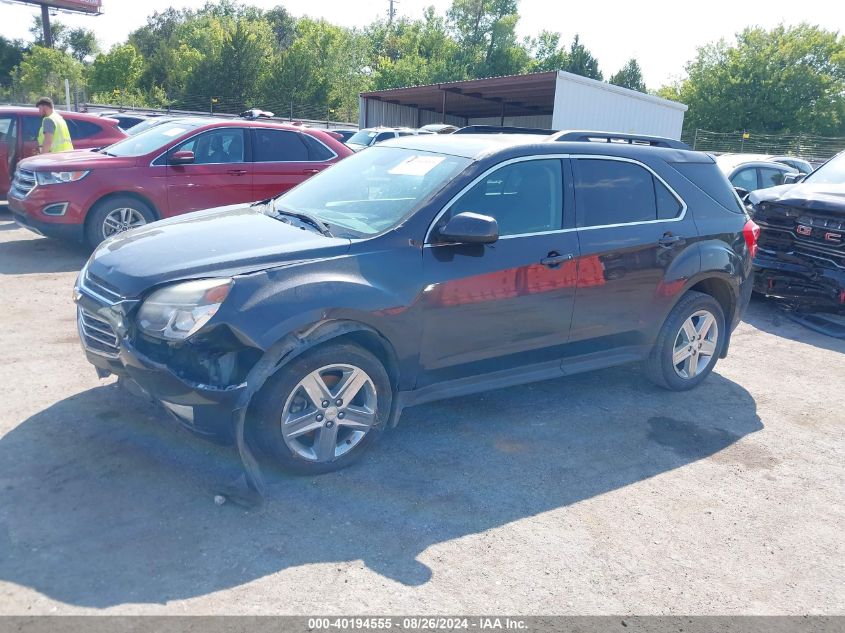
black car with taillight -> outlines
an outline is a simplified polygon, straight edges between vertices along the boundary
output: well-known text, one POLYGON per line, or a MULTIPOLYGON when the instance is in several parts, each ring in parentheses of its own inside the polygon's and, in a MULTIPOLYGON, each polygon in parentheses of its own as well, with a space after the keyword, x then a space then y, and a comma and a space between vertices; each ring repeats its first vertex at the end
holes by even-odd
POLYGON ((755 276, 755 291, 814 309, 840 311, 845 309, 845 152, 839 154, 799 182, 752 192, 748 198, 750 214, 761 230, 758 252, 754 260, 755 276))
POLYGON ((410 405, 641 360, 651 380, 669 390, 687 390, 700 384, 727 353, 732 332, 748 303, 757 228, 712 157, 669 139, 592 132, 544 135, 511 133, 407 136, 359 152, 275 199, 208 210, 149 224, 102 242, 82 270, 75 290, 80 338, 87 357, 102 377, 114 373, 135 390, 146 392, 196 433, 252 439, 283 468, 306 473, 325 472, 351 463, 410 405))

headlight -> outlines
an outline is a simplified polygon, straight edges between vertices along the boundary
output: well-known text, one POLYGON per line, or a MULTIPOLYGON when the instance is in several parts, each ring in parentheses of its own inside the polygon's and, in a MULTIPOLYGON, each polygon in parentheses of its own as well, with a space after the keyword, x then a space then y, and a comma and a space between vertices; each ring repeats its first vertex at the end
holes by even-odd
POLYGON ((56 171, 52 172, 35 172, 38 185, 62 184, 60 183, 74 182, 83 178, 88 175, 89 171, 56 171))
POLYGON ((232 278, 190 281, 169 286, 154 292, 143 302, 136 319, 138 325, 143 332, 154 337, 170 340, 183 340, 193 335, 213 317, 228 294, 232 285, 232 278))

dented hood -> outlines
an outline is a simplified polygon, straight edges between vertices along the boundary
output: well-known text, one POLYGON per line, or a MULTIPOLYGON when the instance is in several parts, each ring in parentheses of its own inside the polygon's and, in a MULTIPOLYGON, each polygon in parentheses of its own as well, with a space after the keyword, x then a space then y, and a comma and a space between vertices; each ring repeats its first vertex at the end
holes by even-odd
POLYGON ((192 213, 153 223, 107 240, 96 249, 87 266, 88 273, 101 279, 124 297, 136 297, 151 287, 163 283, 185 279, 243 274, 312 258, 342 255, 348 250, 351 241, 345 238, 327 237, 314 231, 302 229, 265 215, 249 205, 236 205, 192 213))
POLYGON ((845 184, 816 184, 809 182, 779 186, 755 191, 750 194, 749 200, 754 204, 765 202, 783 205, 803 210, 829 213, 845 216, 845 184))

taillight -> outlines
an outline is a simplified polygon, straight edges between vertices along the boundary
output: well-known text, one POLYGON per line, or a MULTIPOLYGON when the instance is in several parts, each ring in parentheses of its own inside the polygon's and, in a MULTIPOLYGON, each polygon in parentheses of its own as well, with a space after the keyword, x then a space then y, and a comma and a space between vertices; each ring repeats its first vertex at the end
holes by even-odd
POLYGON ((749 219, 745 224, 743 228, 743 236, 747 245, 752 259, 756 254, 758 241, 760 233, 760 228, 753 220, 749 219))

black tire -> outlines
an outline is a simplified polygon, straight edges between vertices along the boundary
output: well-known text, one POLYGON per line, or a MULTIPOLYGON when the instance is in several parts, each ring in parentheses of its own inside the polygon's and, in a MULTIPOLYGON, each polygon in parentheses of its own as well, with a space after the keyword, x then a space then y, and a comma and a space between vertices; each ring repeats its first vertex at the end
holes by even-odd
MULTIPOLYGON (((348 343, 328 343, 308 351, 280 368, 265 384, 256 396, 250 411, 250 417, 261 452, 282 470, 295 474, 310 475, 335 471, 350 465, 378 440, 387 423, 393 396, 390 380, 384 367, 374 355, 359 346, 348 343), (304 378, 313 372, 334 365, 347 365, 363 370, 370 379, 373 389, 364 388, 375 400, 375 421, 368 431, 346 452, 330 459, 306 458, 290 446, 282 431, 282 421, 289 399, 299 398, 314 415, 325 413, 325 426, 329 426, 329 410, 321 408, 310 409, 315 405, 297 387, 304 378)), ((317 453, 318 433, 323 432, 321 428, 302 436, 292 443, 302 450, 302 443, 313 442, 313 451, 317 453)), ((355 433, 337 422, 337 440, 342 447, 344 434, 355 433)), ((352 444, 348 438, 345 443, 352 444)))
POLYGON ((97 203, 90 211, 86 220, 85 231, 86 241, 90 247, 95 248, 105 239, 104 226, 106 219, 114 210, 125 208, 133 210, 142 216, 146 224, 156 220, 156 215, 149 205, 138 199, 130 196, 116 196, 97 203))
POLYGON ((722 351, 726 338, 725 319, 721 305, 711 295, 689 290, 679 301, 667 317, 659 333, 653 348, 645 364, 646 372, 650 380, 659 386, 672 391, 682 391, 692 389, 702 382, 712 371, 722 351), (714 317, 717 330, 714 353, 710 356, 704 369, 692 377, 685 377, 680 374, 673 362, 676 341, 679 340, 680 332, 686 321, 700 311, 707 311, 714 317))

